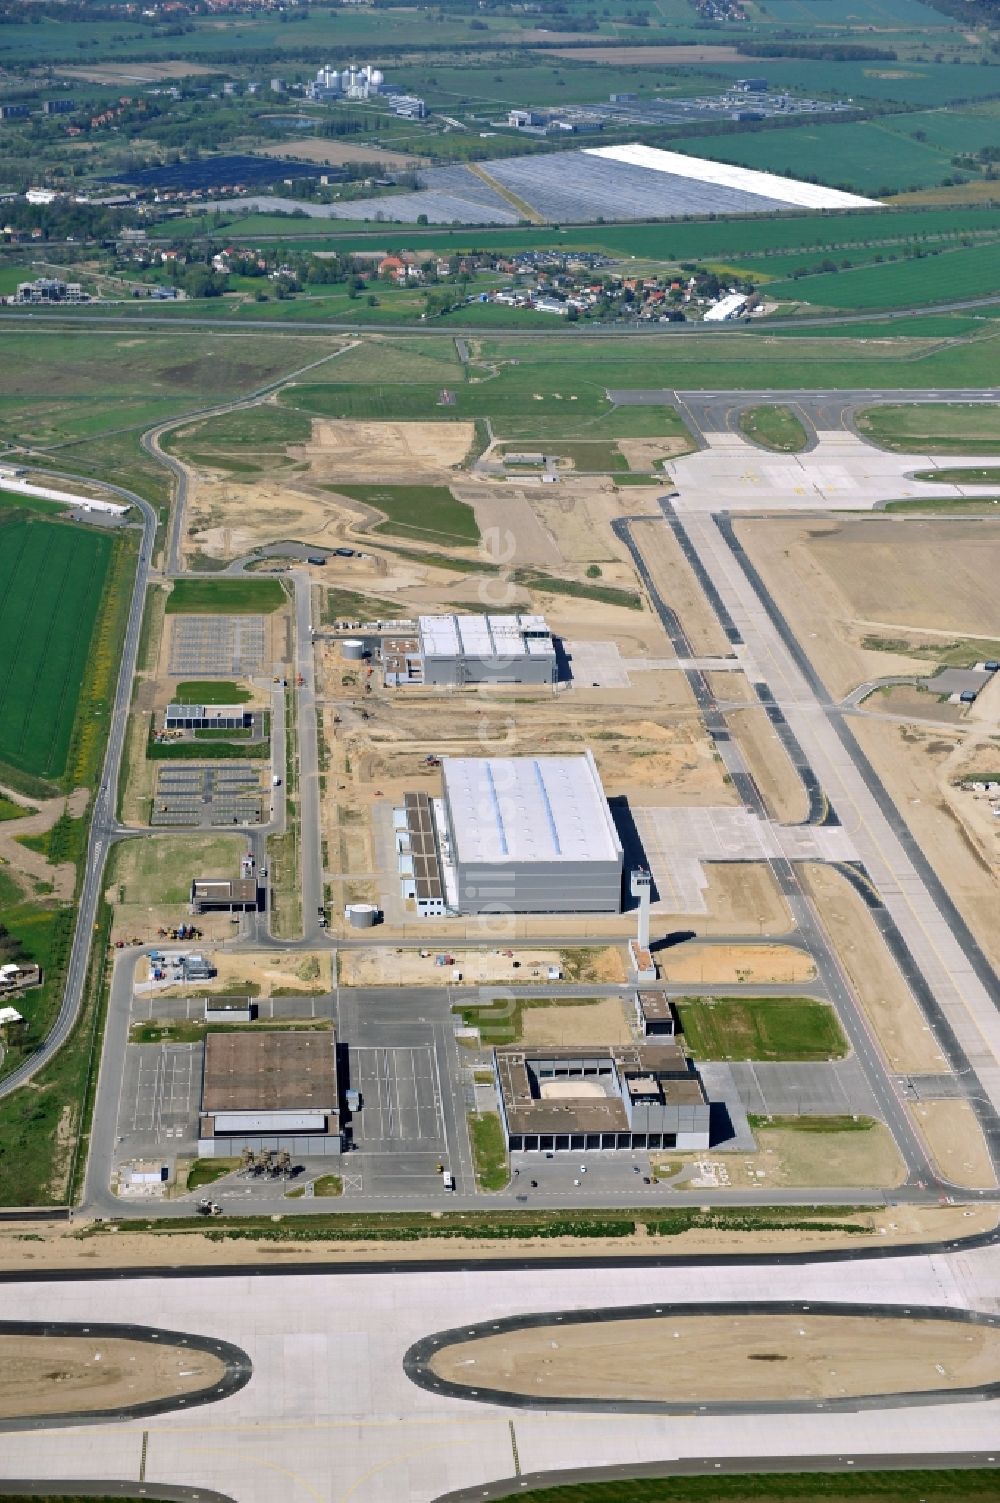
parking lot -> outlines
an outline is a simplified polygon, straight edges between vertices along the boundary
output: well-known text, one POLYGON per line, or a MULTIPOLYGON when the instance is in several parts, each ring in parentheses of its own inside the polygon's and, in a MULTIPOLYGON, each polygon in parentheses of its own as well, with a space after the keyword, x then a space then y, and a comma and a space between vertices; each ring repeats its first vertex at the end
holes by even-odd
POLYGON ((365 1151, 390 1150, 394 1144, 405 1143, 416 1149, 444 1149, 444 1131, 440 1083, 435 1056, 429 1044, 415 1047, 355 1047, 350 1050, 352 1086, 362 1094, 362 1108, 355 1120, 354 1136, 365 1151))
POLYGON ((196 1152, 198 1112, 202 1072, 203 1044, 130 1045, 126 1051, 124 1075, 117 1126, 118 1158, 172 1156, 196 1152))
POLYGON ((157 766, 151 823, 155 826, 184 827, 209 827, 256 824, 262 821, 264 793, 262 768, 267 771, 269 765, 235 760, 211 764, 175 763, 157 766))
POLYGON ((173 618, 170 653, 170 673, 179 676, 193 675, 252 674, 265 666, 265 620, 264 616, 179 615, 173 618))

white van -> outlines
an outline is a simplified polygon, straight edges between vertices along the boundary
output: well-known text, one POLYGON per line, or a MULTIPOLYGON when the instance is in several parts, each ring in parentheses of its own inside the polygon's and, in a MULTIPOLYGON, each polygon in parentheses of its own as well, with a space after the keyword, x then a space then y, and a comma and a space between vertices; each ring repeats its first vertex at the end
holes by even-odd
POLYGON ((455 1188, 455 1182, 453 1174, 448 1170, 444 1170, 442 1174, 442 1181, 443 1187, 446 1192, 454 1192, 455 1188))

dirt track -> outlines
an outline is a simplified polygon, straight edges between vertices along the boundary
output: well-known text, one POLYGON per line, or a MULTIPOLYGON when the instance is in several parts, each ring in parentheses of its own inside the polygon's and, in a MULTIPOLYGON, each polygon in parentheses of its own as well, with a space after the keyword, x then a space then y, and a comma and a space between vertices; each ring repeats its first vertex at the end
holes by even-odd
POLYGON ((960 1323, 795 1314, 758 1316, 702 1316, 550 1326, 490 1336, 447 1347, 431 1360, 435 1375, 471 1387, 494 1387, 539 1398, 563 1396, 686 1402, 759 1401, 945 1390, 995 1382, 1000 1378, 1000 1330, 960 1323))

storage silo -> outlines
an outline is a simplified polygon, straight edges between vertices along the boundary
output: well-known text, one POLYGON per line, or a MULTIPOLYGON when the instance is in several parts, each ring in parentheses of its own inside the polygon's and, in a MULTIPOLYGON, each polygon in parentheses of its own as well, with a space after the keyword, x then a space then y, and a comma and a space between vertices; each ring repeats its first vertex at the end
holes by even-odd
POLYGON ((376 926, 380 911, 376 905, 368 903, 351 903, 346 906, 345 915, 351 927, 362 929, 376 926))
POLYGON ((346 659, 352 661, 359 661, 364 659, 366 655, 366 649, 364 641, 359 639, 345 639, 341 644, 342 656, 346 659))

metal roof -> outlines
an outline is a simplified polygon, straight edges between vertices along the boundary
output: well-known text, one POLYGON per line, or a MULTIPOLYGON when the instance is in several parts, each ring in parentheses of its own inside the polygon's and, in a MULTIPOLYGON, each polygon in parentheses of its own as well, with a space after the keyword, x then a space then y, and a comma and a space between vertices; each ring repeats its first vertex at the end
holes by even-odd
POLYGON ((532 655, 555 654, 551 635, 543 617, 536 615, 452 615, 421 615, 418 620, 420 647, 424 657, 511 658, 532 655))
POLYGON ((443 781, 458 861, 467 863, 617 861, 623 856, 621 846, 591 752, 578 756, 491 758, 443 758, 443 781))

